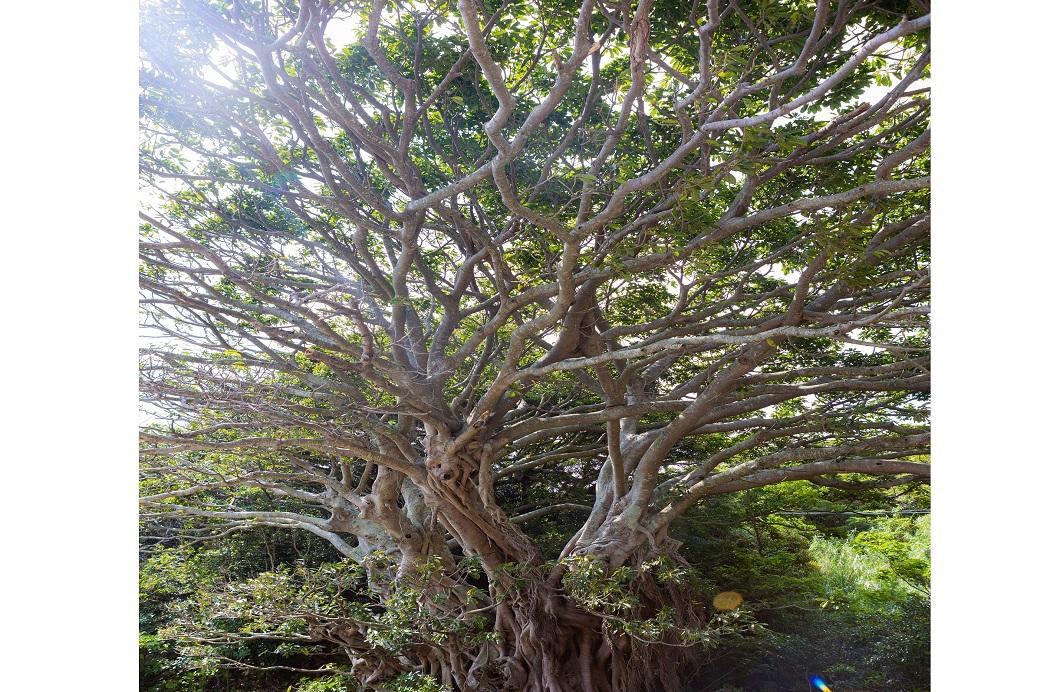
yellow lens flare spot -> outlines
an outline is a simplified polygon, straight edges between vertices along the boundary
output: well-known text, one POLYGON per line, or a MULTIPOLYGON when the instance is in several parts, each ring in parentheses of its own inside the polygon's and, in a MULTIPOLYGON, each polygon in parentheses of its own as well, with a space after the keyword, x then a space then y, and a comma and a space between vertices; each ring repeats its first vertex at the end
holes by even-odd
POLYGON ((743 597, 740 593, 733 591, 726 591, 720 593, 715 596, 712 602, 715 609, 725 611, 730 611, 739 607, 743 601, 743 597))

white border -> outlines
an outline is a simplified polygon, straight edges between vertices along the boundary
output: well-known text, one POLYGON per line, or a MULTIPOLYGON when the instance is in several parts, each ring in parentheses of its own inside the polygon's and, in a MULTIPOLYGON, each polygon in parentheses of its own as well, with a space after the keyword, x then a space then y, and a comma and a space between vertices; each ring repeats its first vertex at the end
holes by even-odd
POLYGON ((937 3, 938 16, 934 23, 934 221, 933 225, 935 318, 933 494, 933 690, 1035 689, 1037 601, 1035 595, 1037 539, 1034 528, 1040 503, 1037 444, 1028 438, 1038 430, 1036 360, 1040 345, 1036 302, 1040 228, 1033 208, 1040 199, 1036 118, 1038 93, 1034 77, 1040 10, 1036 3, 937 3))
POLYGON ((0 292, 4 305, 0 325, 0 430, 0 505, 4 514, 0 577, 4 608, 0 639, 4 690, 137 690, 136 411, 136 216, 137 20, 135 3, 51 1, 46 3, 21 2, 4 5, 0 170, 4 200, 0 210, 0 292))

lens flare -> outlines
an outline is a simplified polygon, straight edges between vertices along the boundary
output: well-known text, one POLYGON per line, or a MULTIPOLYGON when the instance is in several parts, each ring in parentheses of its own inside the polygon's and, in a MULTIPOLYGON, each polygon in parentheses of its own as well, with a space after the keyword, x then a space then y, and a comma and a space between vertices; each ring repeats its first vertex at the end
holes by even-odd
POLYGON ((728 611, 733 610, 740 606, 743 601, 743 597, 740 593, 733 591, 726 591, 716 595, 713 600, 713 606, 718 610, 728 611))
POLYGON ((813 676, 811 679, 811 684, 816 688, 822 692, 831 692, 830 688, 820 676, 813 676))

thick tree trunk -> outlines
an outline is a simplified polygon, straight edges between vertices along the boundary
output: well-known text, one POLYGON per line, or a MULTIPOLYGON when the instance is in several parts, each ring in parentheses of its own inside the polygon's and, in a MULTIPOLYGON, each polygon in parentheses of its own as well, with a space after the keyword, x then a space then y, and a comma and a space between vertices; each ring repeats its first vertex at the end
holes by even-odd
POLYGON ((467 440, 433 434, 427 438, 426 477, 418 480, 415 496, 407 493, 403 509, 393 501, 409 486, 401 474, 381 469, 362 514, 384 526, 396 548, 397 569, 393 579, 382 578, 390 594, 393 580, 411 580, 425 560, 436 558, 451 572, 456 562, 442 538, 445 528, 465 554, 479 560, 486 582, 488 598, 476 606, 463 595, 474 585, 461 576, 444 575, 419 584, 431 612, 456 613, 462 620, 479 613, 493 621, 493 636, 482 642, 451 634, 438 642, 417 642, 395 655, 368 645, 359 629, 319 632, 320 637, 341 644, 351 657, 353 674, 370 689, 380 690, 402 673, 423 673, 459 692, 494 690, 505 692, 645 692, 679 689, 680 675, 696 654, 667 633, 654 643, 621 631, 622 622, 649 619, 668 607, 682 628, 703 625, 703 613, 675 586, 663 586, 638 566, 668 550, 620 520, 621 506, 614 506, 586 526, 582 540, 571 541, 564 553, 586 563, 600 562, 608 572, 627 564, 636 577, 627 584, 636 606, 606 613, 589 612, 568 594, 564 577, 574 565, 560 563, 550 568, 537 546, 511 522, 495 501, 487 470, 489 445, 477 436, 467 440))
POLYGON ((507 692, 654 692, 680 689, 683 672, 690 670, 696 659, 696 650, 677 646, 677 642, 651 644, 629 635, 612 634, 601 618, 591 615, 549 591, 546 584, 526 587, 521 595, 497 609, 497 626, 504 634, 501 644, 455 656, 440 656, 427 672, 455 691, 501 690, 507 692))

